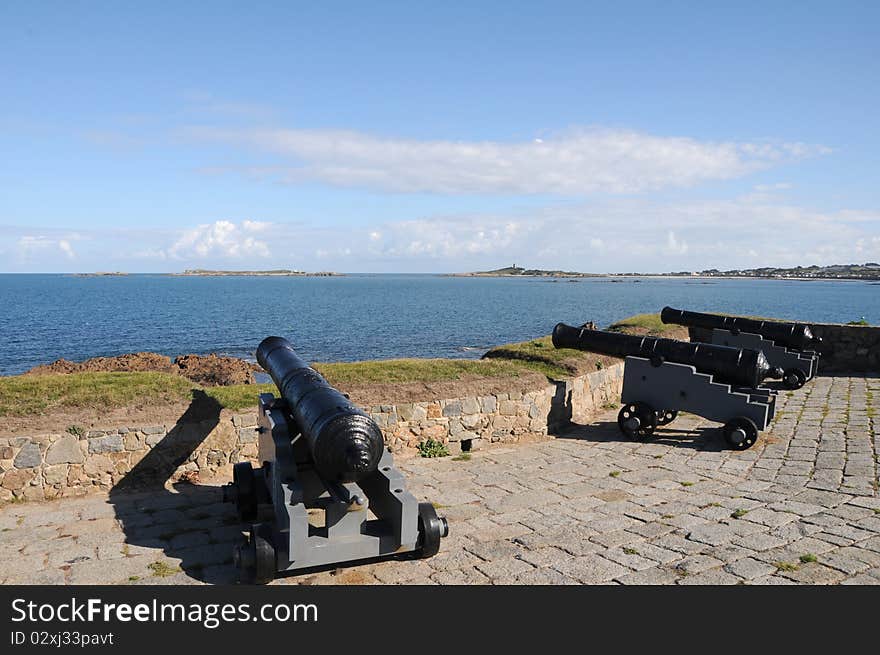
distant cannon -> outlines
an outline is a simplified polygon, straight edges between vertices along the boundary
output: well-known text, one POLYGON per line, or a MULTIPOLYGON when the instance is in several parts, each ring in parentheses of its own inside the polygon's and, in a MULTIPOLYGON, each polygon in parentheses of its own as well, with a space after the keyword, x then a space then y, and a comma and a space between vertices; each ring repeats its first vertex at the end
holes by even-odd
POLYGON ((687 411, 724 424, 723 433, 728 445, 739 450, 751 447, 757 440, 759 430, 765 429, 773 417, 775 410, 775 392, 759 387, 767 378, 780 377, 782 371, 770 366, 761 351, 651 337, 644 337, 573 327, 559 322, 554 328, 552 339, 555 348, 572 348, 625 358, 623 387, 621 399, 623 406, 618 416, 618 424, 622 432, 631 438, 641 440, 650 438, 658 425, 665 425, 675 419, 679 411, 687 411))
POLYGON ((262 466, 254 468, 249 461, 236 464, 233 469, 233 481, 224 488, 224 501, 235 503, 241 520, 251 524, 249 538, 233 552, 243 580, 258 583, 268 582, 281 572, 409 553, 426 558, 438 553, 441 538, 449 533, 445 519, 438 517, 432 503, 420 503, 407 491, 403 474, 394 467, 392 455, 384 445, 382 433, 372 418, 352 403, 298 356, 288 341, 279 337, 268 337, 257 347, 257 360, 270 375, 281 393, 281 399, 267 393, 259 396, 258 456, 262 466))
POLYGON ((790 389, 800 388, 817 373, 819 355, 816 351, 822 346, 822 339, 814 335, 810 325, 800 323, 764 320, 687 311, 666 307, 661 312, 661 319, 663 323, 711 330, 711 343, 762 351, 771 365, 783 369, 783 382, 790 389))

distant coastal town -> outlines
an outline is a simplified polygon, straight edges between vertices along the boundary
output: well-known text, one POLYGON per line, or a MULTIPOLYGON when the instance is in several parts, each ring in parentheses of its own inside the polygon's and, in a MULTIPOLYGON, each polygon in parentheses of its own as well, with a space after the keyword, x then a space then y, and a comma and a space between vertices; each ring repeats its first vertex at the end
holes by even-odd
POLYGON ((880 280, 880 263, 870 263, 821 266, 800 266, 787 268, 771 267, 726 270, 710 269, 699 271, 685 271, 661 273, 636 273, 632 272, 599 274, 556 270, 528 269, 515 265, 494 270, 451 274, 450 277, 529 277, 584 278, 618 276, 633 277, 707 277, 730 278, 805 279, 880 280))

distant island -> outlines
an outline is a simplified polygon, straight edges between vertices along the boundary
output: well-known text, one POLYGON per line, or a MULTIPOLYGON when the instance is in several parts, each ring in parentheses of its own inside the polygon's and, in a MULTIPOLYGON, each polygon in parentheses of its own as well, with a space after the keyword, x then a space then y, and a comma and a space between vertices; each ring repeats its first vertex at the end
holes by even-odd
POLYGON ((71 274, 75 277, 103 277, 122 276, 126 276, 129 274, 126 272, 121 272, 118 271, 114 272, 104 272, 82 273, 77 273, 71 274))
POLYGON ((284 269, 242 271, 226 270, 188 269, 181 273, 173 273, 172 276, 284 276, 317 277, 341 276, 344 274, 333 272, 309 272, 284 269))
POLYGON ((557 270, 527 269, 515 265, 489 271, 484 271, 450 274, 449 277, 510 277, 514 276, 519 277, 603 277, 606 275, 600 274, 595 274, 557 270))
POLYGON ((451 277, 565 277, 573 278, 602 277, 707 277, 730 278, 806 279, 870 280, 875 281, 880 280, 880 263, 869 262, 862 264, 838 264, 826 266, 766 267, 747 269, 733 269, 729 270, 709 269, 698 271, 685 271, 661 273, 637 273, 633 272, 598 274, 557 270, 527 269, 514 265, 509 267, 486 271, 450 274, 451 277))

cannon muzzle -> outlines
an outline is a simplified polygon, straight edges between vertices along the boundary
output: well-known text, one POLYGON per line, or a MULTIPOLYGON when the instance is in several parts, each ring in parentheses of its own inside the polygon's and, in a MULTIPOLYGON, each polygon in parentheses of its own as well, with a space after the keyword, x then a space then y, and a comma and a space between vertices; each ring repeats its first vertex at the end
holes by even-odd
POLYGON ((283 398, 287 401, 297 428, 308 443, 316 469, 326 480, 344 483, 357 481, 375 471, 384 449, 383 434, 372 418, 348 400, 343 394, 333 387, 314 369, 310 367, 300 358, 286 339, 279 337, 268 337, 261 342, 257 350, 257 361, 271 377, 283 398))
POLYGON ((756 334, 766 339, 774 341, 777 345, 800 351, 820 349, 822 339, 814 335, 810 326, 802 323, 763 320, 688 311, 665 307, 661 312, 662 323, 709 329, 722 329, 730 331, 756 334))
POLYGON ((638 336, 574 327, 559 322, 554 328, 552 342, 556 348, 571 348, 624 358, 628 356, 643 357, 659 363, 666 361, 694 366, 700 372, 712 374, 716 380, 735 385, 756 388, 767 378, 782 377, 780 370, 771 367, 761 351, 700 343, 694 343, 662 338, 638 336))

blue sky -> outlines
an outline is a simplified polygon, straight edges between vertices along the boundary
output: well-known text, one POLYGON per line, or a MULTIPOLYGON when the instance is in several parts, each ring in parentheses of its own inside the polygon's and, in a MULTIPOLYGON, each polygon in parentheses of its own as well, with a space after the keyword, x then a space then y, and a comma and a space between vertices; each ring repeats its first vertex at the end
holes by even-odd
POLYGON ((449 272, 517 264, 598 272, 684 270, 880 260, 880 128, 880 4, 873 2, 599 3, 507 2, 470 3, 159 3, 37 2, 0 5, 0 272, 175 271, 196 267, 305 269, 356 272, 449 272))

